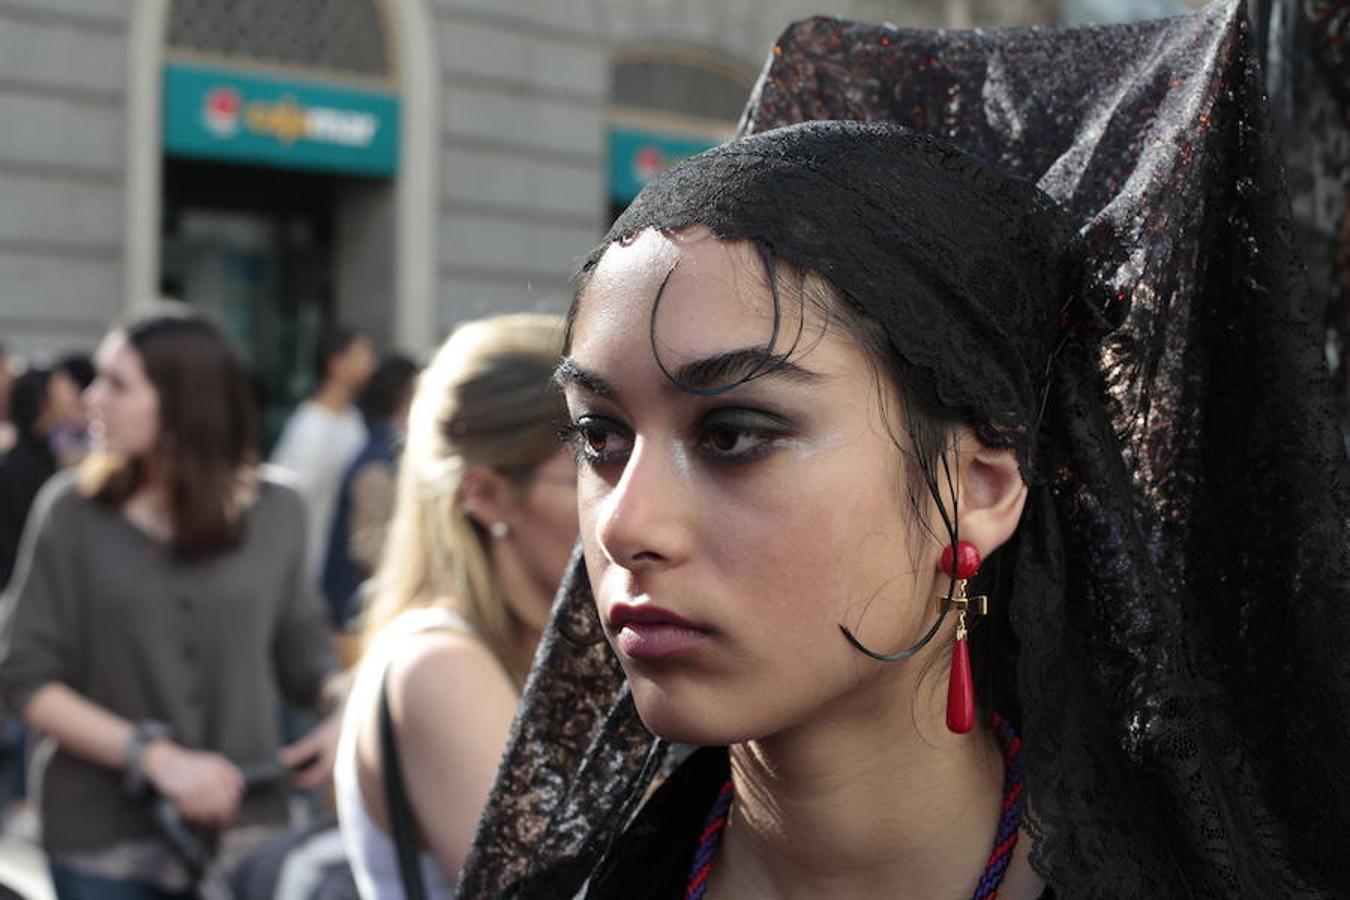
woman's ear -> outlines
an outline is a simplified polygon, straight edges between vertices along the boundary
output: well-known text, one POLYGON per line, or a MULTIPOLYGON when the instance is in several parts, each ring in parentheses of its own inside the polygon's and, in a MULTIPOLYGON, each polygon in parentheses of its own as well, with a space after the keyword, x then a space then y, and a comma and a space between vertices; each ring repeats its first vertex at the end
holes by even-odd
POLYGON ((959 539, 976 544, 983 556, 987 556, 1007 542, 1015 531, 1020 520, 1028 492, 1013 451, 1005 449, 994 449, 984 446, 969 429, 962 428, 959 433, 956 456, 957 469, 955 473, 958 488, 957 521, 959 539))
POLYGON ((457 500, 471 519, 482 528, 491 529, 494 524, 501 522, 512 525, 513 500, 514 496, 512 486, 502 474, 486 465, 473 465, 464 472, 457 493, 457 500))

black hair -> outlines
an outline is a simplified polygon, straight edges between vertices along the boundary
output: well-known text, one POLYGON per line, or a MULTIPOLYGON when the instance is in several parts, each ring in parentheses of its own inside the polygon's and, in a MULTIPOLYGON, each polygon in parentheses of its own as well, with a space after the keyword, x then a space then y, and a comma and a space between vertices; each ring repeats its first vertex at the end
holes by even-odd
POLYGON ((68 375, 74 380, 81 391, 87 389, 95 379, 96 371, 93 361, 87 354, 79 353, 71 353, 60 358, 52 368, 56 371, 61 371, 68 375))
POLYGON ((417 366, 410 358, 400 355, 391 355, 381 361, 365 387, 358 404, 368 424, 372 425, 392 419, 407 403, 411 397, 418 370, 417 366))
POLYGON ((9 403, 10 418, 21 441, 40 440, 44 437, 37 432, 37 424, 48 404, 48 392, 53 369, 42 366, 32 366, 14 379, 10 390, 9 403))
POLYGON ((345 352, 363 336, 353 328, 337 325, 332 325, 324 329, 316 342, 313 359, 313 373, 316 387, 327 381, 332 360, 345 352))

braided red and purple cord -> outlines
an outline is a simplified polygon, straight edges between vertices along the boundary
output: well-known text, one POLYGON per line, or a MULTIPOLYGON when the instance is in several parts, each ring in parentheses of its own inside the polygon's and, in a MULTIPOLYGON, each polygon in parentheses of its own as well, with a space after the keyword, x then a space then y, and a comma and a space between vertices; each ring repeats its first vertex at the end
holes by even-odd
MULTIPOLYGON (((971 900, 995 900, 1017 844, 1022 815, 1024 782, 1020 739, 1010 724, 1000 716, 993 715, 992 723, 1003 752, 1005 769, 1002 809, 993 848, 971 900)), ((715 855, 727 822, 734 793, 733 781, 729 778, 722 786, 705 821, 691 866, 689 880, 685 893, 685 900, 705 900, 715 855)))

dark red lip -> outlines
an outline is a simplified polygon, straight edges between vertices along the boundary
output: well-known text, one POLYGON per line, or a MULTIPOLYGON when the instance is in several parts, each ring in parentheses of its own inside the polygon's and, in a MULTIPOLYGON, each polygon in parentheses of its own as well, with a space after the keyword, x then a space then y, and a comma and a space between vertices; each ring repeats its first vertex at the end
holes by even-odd
POLYGON ((651 664, 684 656, 706 645, 713 637, 711 631, 661 607, 650 604, 632 604, 618 603, 611 608, 607 617, 615 648, 626 658, 638 664, 651 664))
POLYGON ((649 604, 636 604, 616 603, 611 608, 608 615, 608 622, 611 628, 616 631, 629 624, 646 625, 668 625, 698 631, 708 630, 664 608, 649 604))

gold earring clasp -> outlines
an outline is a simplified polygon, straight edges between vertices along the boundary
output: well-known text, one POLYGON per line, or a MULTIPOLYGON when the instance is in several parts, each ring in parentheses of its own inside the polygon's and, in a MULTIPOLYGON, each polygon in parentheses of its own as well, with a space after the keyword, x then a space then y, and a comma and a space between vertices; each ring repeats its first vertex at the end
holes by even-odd
POLYGON ((971 596, 967 594, 968 580, 962 579, 956 581, 955 587, 950 595, 940 595, 937 599, 939 613, 955 611, 960 615, 962 624, 967 613, 974 615, 984 616, 988 614, 988 597, 983 595, 971 596))

